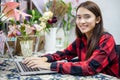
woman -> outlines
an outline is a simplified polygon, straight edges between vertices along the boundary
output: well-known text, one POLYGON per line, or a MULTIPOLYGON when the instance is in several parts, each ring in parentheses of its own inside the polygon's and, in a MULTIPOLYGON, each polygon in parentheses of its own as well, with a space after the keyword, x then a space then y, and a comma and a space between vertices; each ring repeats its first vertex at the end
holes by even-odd
POLYGON ((86 1, 86 2, 81 3, 78 7, 76 11, 76 33, 77 37, 76 40, 65 49, 62 51, 57 51, 56 53, 52 54, 46 55, 40 58, 41 57, 33 57, 27 58, 22 62, 26 64, 27 64, 28 67, 36 68, 37 67, 48 69, 59 72, 60 73, 66 74, 81 75, 79 76, 93 75, 97 73, 103 73, 114 76, 119 77, 120 77, 118 74, 118 55, 116 54, 115 47, 115 42, 112 35, 104 31, 103 24, 103 22, 101 12, 99 8, 95 3, 90 1, 86 1), (78 57, 79 60, 76 62, 70 62, 71 58, 72 59, 76 57, 78 57), (68 62, 54 62, 57 61, 61 60, 64 59, 68 60, 68 62))

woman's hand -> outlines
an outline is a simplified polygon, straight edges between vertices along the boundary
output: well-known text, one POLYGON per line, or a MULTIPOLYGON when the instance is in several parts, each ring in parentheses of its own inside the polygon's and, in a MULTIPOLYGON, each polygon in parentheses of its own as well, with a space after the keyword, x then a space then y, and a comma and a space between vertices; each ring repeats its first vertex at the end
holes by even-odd
POLYGON ((39 68, 50 69, 50 65, 52 64, 47 62, 47 58, 45 57, 27 57, 29 58, 25 58, 22 62, 28 66, 28 67, 35 68, 39 68))

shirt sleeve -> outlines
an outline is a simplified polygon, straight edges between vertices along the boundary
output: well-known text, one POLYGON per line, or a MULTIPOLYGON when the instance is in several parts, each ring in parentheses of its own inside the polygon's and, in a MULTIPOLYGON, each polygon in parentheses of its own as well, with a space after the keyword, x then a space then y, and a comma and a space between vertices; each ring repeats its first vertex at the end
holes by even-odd
POLYGON ((75 57, 77 56, 76 51, 76 40, 71 44, 67 47, 67 48, 62 51, 56 51, 56 53, 44 55, 44 56, 48 58, 48 62, 51 62, 60 60, 65 59, 70 60, 75 57))
POLYGON ((96 48, 93 52, 92 56, 87 60, 83 61, 76 62, 72 63, 74 62, 53 62, 51 65, 51 70, 52 70, 65 74, 82 75, 80 76, 92 75, 100 72, 109 64, 109 60, 113 60, 114 59, 116 55, 115 54, 115 49, 114 51, 115 44, 114 40, 112 36, 107 34, 108 35, 103 35, 100 40, 99 43, 96 48))

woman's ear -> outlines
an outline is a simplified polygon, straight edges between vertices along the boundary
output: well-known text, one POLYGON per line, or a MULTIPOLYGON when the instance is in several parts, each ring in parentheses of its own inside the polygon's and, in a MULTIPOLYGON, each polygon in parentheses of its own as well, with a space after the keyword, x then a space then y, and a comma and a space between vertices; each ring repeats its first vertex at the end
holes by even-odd
POLYGON ((99 23, 101 19, 100 16, 96 18, 96 23, 99 23))

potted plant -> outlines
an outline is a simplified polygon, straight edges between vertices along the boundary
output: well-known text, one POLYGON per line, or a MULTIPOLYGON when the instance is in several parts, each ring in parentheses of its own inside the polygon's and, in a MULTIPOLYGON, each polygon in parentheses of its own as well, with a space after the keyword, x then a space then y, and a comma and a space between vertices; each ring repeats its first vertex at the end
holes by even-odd
POLYGON ((44 13, 42 18, 39 19, 42 21, 46 23, 45 26, 45 32, 46 30, 45 35, 45 50, 48 51, 54 51, 56 48, 56 33, 58 28, 59 28, 63 18, 64 18, 65 15, 68 9, 68 4, 67 4, 62 0, 54 0, 50 1, 46 3, 46 8, 48 10, 45 12, 45 16, 44 15, 44 13), (49 17, 51 18, 47 19, 49 15, 49 17), (47 16, 47 18, 44 18, 43 17, 45 17, 47 16), (49 13, 46 14, 46 12, 47 12, 49 13), (49 46, 50 45, 52 46, 49 46))

